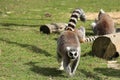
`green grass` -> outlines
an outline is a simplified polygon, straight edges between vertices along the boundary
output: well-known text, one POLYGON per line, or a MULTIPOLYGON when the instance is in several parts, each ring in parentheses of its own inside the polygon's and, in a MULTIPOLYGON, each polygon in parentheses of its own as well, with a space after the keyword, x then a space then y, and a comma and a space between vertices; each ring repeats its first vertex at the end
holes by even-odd
MULTIPOLYGON (((120 70, 113 69, 107 68, 106 60, 91 56, 88 54, 91 50, 92 43, 87 43, 81 44, 82 49, 81 54, 80 64, 79 65, 75 76, 71 78, 68 78, 65 72, 57 70, 58 66, 58 64, 56 58, 56 38, 60 35, 58 34, 51 34, 49 35, 39 32, 39 29, 40 25, 44 24, 48 24, 54 22, 68 22, 68 21, 70 17, 70 12, 76 8, 80 7, 84 9, 85 12, 98 12, 101 8, 108 12, 115 11, 120 11, 119 7, 120 1, 118 0, 101 0, 100 2, 95 0, 0 0, 0 47, 1 51, 0 56, 0 80, 118 80, 120 77, 120 70), (52 16, 50 17, 44 16, 47 12, 48 13, 52 16)), ((78 22, 78 26, 84 25, 87 31, 87 36, 94 34, 89 26, 91 22, 92 21, 88 21, 85 23, 78 22)), ((119 57, 117 60, 120 61, 119 57)))

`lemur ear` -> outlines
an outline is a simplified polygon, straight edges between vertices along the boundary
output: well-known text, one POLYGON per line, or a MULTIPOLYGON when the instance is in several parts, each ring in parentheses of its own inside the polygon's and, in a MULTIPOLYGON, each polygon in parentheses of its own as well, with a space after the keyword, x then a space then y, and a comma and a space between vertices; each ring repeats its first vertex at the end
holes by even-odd
POLYGON ((66 47, 66 48, 69 52, 70 48, 70 47, 66 47))
POLYGON ((106 12, 102 9, 100 9, 98 16, 98 21, 100 18, 101 14, 105 13, 106 12))
POLYGON ((100 13, 104 13, 106 12, 102 9, 100 9, 100 13))

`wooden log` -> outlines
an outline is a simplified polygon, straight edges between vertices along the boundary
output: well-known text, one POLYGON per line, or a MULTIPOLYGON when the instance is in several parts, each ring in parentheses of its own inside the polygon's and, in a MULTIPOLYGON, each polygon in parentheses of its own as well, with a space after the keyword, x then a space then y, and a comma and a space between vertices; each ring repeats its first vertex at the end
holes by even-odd
POLYGON ((48 24, 42 25, 40 27, 40 31, 47 34, 54 33, 58 33, 64 30, 67 25, 66 23, 50 23, 52 24, 48 24))
POLYGON ((92 49, 92 53, 98 57, 109 60, 110 59, 117 57, 120 55, 120 33, 113 33, 115 34, 104 35, 99 37, 93 42, 92 49))

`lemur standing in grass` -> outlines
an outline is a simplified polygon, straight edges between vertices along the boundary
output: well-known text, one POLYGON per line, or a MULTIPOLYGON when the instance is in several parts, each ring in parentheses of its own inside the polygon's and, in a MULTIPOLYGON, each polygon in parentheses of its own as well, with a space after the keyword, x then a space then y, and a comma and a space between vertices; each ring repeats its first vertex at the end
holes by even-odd
POLYGON ((116 30, 115 29, 113 19, 101 9, 98 15, 98 20, 94 20, 96 21, 91 24, 91 25, 93 29, 93 32, 97 35, 103 35, 108 34, 115 33, 116 30))
POLYGON ((81 49, 80 44, 80 40, 81 42, 84 41, 85 37, 85 29, 86 28, 82 27, 79 29, 74 29, 76 28, 76 24, 78 20, 79 17, 82 20, 80 21, 85 21, 86 19, 84 11, 81 9, 77 9, 75 10, 74 10, 69 21, 68 25, 63 32, 62 32, 57 41, 57 59, 60 64, 60 68, 58 69, 63 70, 63 69, 71 76, 73 76, 75 73, 76 69, 78 66, 80 58, 81 49))

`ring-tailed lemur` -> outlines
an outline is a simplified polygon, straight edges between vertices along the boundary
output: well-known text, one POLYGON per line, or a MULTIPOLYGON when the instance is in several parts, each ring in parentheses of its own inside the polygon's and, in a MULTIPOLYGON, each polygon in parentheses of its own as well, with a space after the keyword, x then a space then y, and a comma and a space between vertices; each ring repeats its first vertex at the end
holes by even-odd
POLYGON ((100 36, 88 36, 90 37, 86 37, 84 41, 85 42, 91 42, 96 41, 94 40, 100 36))
POLYGON ((75 74, 76 68, 77 68, 79 63, 81 50, 80 43, 79 41, 83 41, 83 40, 85 37, 85 28, 83 27, 77 30, 78 29, 75 29, 77 21, 78 17, 79 18, 83 21, 85 20, 85 14, 83 10, 81 9, 76 9, 72 14, 67 27, 66 26, 65 31, 62 32, 57 41, 57 59, 60 64, 61 62, 60 68, 58 69, 63 70, 63 69, 71 76, 75 74))
POLYGON ((97 35, 103 35, 108 34, 115 33, 115 29, 113 19, 101 9, 98 15, 98 20, 94 20, 96 21, 91 24, 91 25, 93 29, 93 32, 97 35))
POLYGON ((75 9, 72 13, 72 14, 69 21, 68 26, 64 29, 66 30, 70 30, 68 29, 73 30, 76 28, 76 23, 77 25, 78 18, 80 18, 80 20, 84 22, 85 20, 86 22, 86 16, 83 10, 84 9, 75 9))

